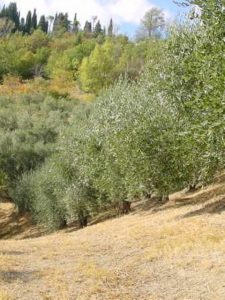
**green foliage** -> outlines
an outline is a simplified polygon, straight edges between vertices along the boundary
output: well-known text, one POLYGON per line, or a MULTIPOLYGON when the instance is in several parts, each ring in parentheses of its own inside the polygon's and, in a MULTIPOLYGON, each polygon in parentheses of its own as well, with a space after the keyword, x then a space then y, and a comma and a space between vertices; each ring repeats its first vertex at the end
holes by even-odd
POLYGON ((6 190, 7 177, 4 172, 0 171, 0 194, 1 192, 6 190))
POLYGON ((153 40, 141 42, 137 44, 133 44, 123 37, 117 37, 115 38, 109 38, 101 45, 97 45, 89 57, 84 58, 80 67, 79 72, 80 76, 79 77, 83 90, 90 92, 94 92, 97 94, 104 88, 109 86, 122 75, 131 79, 136 79, 144 69, 145 61, 156 59, 161 56, 159 53, 163 47, 164 41, 153 40))
POLYGON ((101 89, 112 84, 122 73, 132 79, 136 79, 142 70, 148 58, 148 54, 151 50, 154 43, 143 42, 136 44, 129 41, 127 37, 121 36, 115 36, 106 38, 99 22, 96 25, 95 32, 88 36, 79 31, 74 39, 74 33, 67 33, 56 30, 59 34, 55 34, 51 36, 47 34, 48 28, 47 19, 42 17, 36 30, 34 24, 28 26, 33 26, 30 30, 33 34, 25 35, 17 32, 12 35, 7 34, 12 31, 9 23, 5 24, 5 20, 0 18, 0 22, 4 22, 2 30, 4 38, 1 38, 0 49, 0 80, 3 80, 5 75, 19 76, 22 81, 27 79, 31 80, 35 77, 42 77, 46 79, 57 80, 64 77, 70 85, 79 86, 85 91, 98 94, 101 89))
POLYGON ((106 28, 103 29, 101 23, 95 16, 92 23, 87 21, 82 31, 79 25, 79 21, 76 13, 72 24, 67 13, 57 13, 55 17, 42 15, 37 23, 38 18, 36 10, 27 12, 26 19, 20 18, 20 14, 15 3, 12 3, 0 9, 0 81, 3 82, 5 76, 11 75, 16 76, 21 79, 21 84, 24 84, 24 80, 32 80, 36 77, 41 77, 50 81, 49 94, 57 94, 54 87, 59 85, 59 80, 63 79, 70 88, 70 92, 62 92, 62 95, 70 95, 80 88, 85 92, 93 94, 98 94, 100 90, 114 83, 122 74, 132 79, 136 79, 142 71, 148 56, 148 52, 152 48, 146 43, 136 43, 129 41, 126 36, 117 36, 113 34, 114 24, 111 18, 108 30, 108 37, 106 37, 106 28))
MULTIPOLYGON (((37 222, 44 223, 51 229, 61 228, 67 223, 96 213, 118 203, 154 193, 163 196, 197 183, 205 184, 211 180, 216 172, 224 169, 225 162, 224 89, 225 58, 220 54, 225 52, 223 19, 224 13, 220 5, 214 6, 212 1, 191 1, 203 10, 199 20, 172 28, 167 41, 149 39, 135 45, 123 37, 110 37, 105 40, 91 39, 90 23, 85 25, 90 32, 88 37, 82 34, 77 35, 75 42, 70 37, 65 35, 61 38, 54 37, 51 41, 44 33, 36 32, 27 39, 18 34, 13 36, 19 46, 15 58, 4 60, 6 54, 9 59, 15 51, 11 38, 6 38, 4 46, 0 45, 0 71, 3 75, 11 70, 15 70, 24 76, 34 60, 41 64, 47 64, 46 71, 49 77, 59 76, 61 73, 69 75, 76 80, 79 79, 84 90, 98 92, 116 82, 93 103, 89 105, 75 105, 67 100, 38 95, 23 98, 17 103, 2 97, 0 115, 0 187, 6 175, 11 196, 21 211, 30 211, 37 222), (150 60, 141 76, 139 74, 147 60, 150 60), (41 48, 35 46, 42 42, 41 48), (4 52, 7 45, 9 51, 4 52), (52 47, 49 53, 49 43, 52 47), (208 13, 211 8, 212 14, 208 13)), ((63 14, 58 19, 67 19, 63 14)))
POLYGON ((74 79, 77 79, 78 75, 78 70, 84 57, 88 57, 91 53, 95 46, 95 41, 93 40, 87 40, 78 45, 74 47, 74 45, 71 47, 65 50, 57 49, 54 51, 52 51, 47 63, 46 70, 50 77, 53 78, 59 75, 63 70, 69 72, 74 79))
POLYGON ((70 110, 71 104, 65 100, 58 103, 55 99, 38 95, 22 97, 17 103, 10 99, 1 99, 1 107, 0 114, 1 118, 0 127, 0 168, 7 176, 11 185, 24 173, 30 170, 33 170, 45 161, 45 158, 49 156, 54 150, 54 146, 60 127, 64 126, 70 110))
POLYGON ((68 13, 64 14, 65 13, 58 13, 60 14, 56 14, 53 25, 53 33, 59 35, 65 32, 69 31, 70 23, 70 22, 68 18, 68 13))
POLYGON ((98 21, 95 26, 94 30, 94 34, 97 38, 97 36, 103 34, 103 31, 100 21, 98 21))
POLYGON ((102 45, 96 45, 94 50, 89 57, 83 59, 82 63, 80 67, 80 79, 82 87, 85 91, 98 93, 102 89, 110 85, 119 75, 117 71, 116 67, 122 54, 123 48, 123 44, 115 40, 109 39, 102 45))
POLYGON ((49 40, 47 36, 43 33, 39 31, 35 31, 34 34, 28 37, 24 37, 20 34, 16 34, 4 40, 3 43, 0 43, 0 78, 7 74, 19 75, 26 79, 29 78, 35 74, 36 70, 46 63, 48 59, 49 53, 48 44, 49 40))
POLYGON ((174 28, 168 46, 169 55, 165 70, 166 76, 166 92, 178 109, 181 114, 186 116, 191 124, 190 131, 192 135, 196 137, 201 148, 201 154, 196 162, 196 177, 204 181, 210 179, 215 172, 223 168, 224 162, 224 95, 223 91, 224 81, 224 72, 225 60, 221 55, 224 51, 224 44, 221 37, 224 36, 222 23, 222 11, 215 6, 214 9, 211 1, 205 1, 200 7, 207 11, 207 9, 212 8, 212 12, 211 16, 203 13, 201 17, 203 22, 188 23, 187 25, 181 28, 174 28), (218 23, 222 30, 216 30, 218 23))

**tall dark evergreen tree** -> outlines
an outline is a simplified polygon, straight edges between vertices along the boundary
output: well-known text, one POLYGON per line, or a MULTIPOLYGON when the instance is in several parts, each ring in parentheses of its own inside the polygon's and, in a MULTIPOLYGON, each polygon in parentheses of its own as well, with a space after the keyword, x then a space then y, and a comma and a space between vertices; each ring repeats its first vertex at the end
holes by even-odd
POLYGON ((54 18, 53 27, 52 31, 55 32, 57 31, 58 23, 58 14, 56 13, 54 18))
POLYGON ((20 22, 20 26, 19 31, 20 31, 24 33, 26 32, 25 19, 23 18, 21 18, 20 22))
POLYGON ((86 21, 84 28, 84 32, 87 33, 91 33, 92 31, 92 26, 91 22, 86 21))
POLYGON ((20 24, 20 13, 18 12, 17 5, 15 2, 13 2, 9 4, 7 11, 7 16, 13 23, 14 21, 15 26, 15 30, 19 30, 20 24))
POLYGON ((95 28, 94 29, 94 34, 96 37, 104 32, 103 31, 100 21, 99 20, 96 24, 95 28))
POLYGON ((59 21, 60 29, 62 29, 66 31, 66 32, 70 31, 70 26, 71 22, 69 20, 68 13, 64 14, 62 12, 59 16, 59 21))
POLYGON ((15 26, 14 27, 13 31, 19 30, 20 28, 20 14, 17 8, 17 4, 13 2, 9 4, 8 7, 5 6, 5 4, 0 12, 0 18, 6 18, 12 22, 13 22, 15 26))
POLYGON ((78 20, 77 19, 77 14, 75 14, 73 24, 72 30, 74 33, 78 33, 79 29, 79 24, 80 24, 78 20))
POLYGON ((38 26, 39 30, 40 28, 43 32, 47 33, 48 31, 48 22, 45 17, 45 15, 42 15, 40 18, 38 26))
POLYGON ((108 29, 108 36, 112 36, 113 34, 113 21, 111 17, 110 22, 108 29))
POLYGON ((35 30, 37 29, 37 16, 36 9, 34 9, 31 22, 31 28, 35 30))
POLYGON ((32 16, 31 11, 28 11, 26 19, 25 30, 25 32, 29 34, 31 33, 32 25, 32 16))
POLYGON ((5 4, 0 12, 0 17, 7 17, 6 13, 6 9, 5 4))

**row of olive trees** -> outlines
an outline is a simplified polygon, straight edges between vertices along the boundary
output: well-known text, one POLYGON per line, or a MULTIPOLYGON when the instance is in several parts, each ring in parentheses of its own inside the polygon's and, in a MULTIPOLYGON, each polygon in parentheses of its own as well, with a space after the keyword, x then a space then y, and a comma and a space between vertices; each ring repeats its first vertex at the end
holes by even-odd
POLYGON ((199 175, 206 162, 203 157, 204 149, 208 144, 199 140, 199 136, 193 135, 191 123, 183 114, 183 118, 174 105, 161 93, 157 93, 158 83, 151 81, 152 72, 151 71, 137 84, 130 84, 126 82, 120 82, 112 88, 93 105, 89 111, 80 112, 70 118, 70 126, 65 127, 60 134, 56 149, 56 153, 51 156, 41 168, 36 171, 24 175, 14 191, 13 196, 18 206, 31 211, 36 221, 47 224, 51 229, 59 228, 72 221, 78 219, 82 225, 86 217, 113 206, 118 205, 125 200, 132 202, 135 198, 155 193, 161 196, 166 196, 170 193, 192 184, 195 179, 200 179, 199 175), (195 162, 197 156, 200 160, 195 162))
MULTIPOLYGON (((76 111, 68 120, 69 124, 60 131, 55 153, 36 171, 25 173, 13 192, 13 196, 17 204, 30 210, 37 221, 48 224, 51 229, 58 228, 75 219, 79 220, 81 226, 85 225, 87 217, 111 206, 119 204, 125 200, 131 201, 136 198, 155 193, 162 197, 190 185, 209 182, 216 172, 224 168, 224 152, 225 148, 224 137, 225 130, 224 123, 225 114, 224 107, 224 67, 225 59, 220 54, 224 52, 223 31, 215 31, 219 22, 223 21, 224 12, 216 6, 213 21, 208 14, 202 14, 203 21, 195 22, 173 29, 166 47, 161 47, 158 56, 151 60, 148 67, 140 80, 134 84, 122 79, 106 92, 89 108, 76 111)), ((212 1, 205 2, 211 8, 212 1)))
POLYGON ((74 106, 74 104, 67 100, 63 100, 59 101, 53 98, 38 94, 31 96, 23 96, 16 99, 0 97, 1 104, 0 113, 0 189, 5 191, 14 187, 21 176, 28 171, 37 169, 55 150, 54 145, 61 128, 67 124, 67 120, 71 110, 74 106))

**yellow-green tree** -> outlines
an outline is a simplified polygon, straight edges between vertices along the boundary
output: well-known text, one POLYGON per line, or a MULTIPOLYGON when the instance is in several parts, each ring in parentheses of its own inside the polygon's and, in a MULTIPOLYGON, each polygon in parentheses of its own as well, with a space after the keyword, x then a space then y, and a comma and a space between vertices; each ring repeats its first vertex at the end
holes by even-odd
POLYGON ((98 93, 102 89, 110 85, 116 78, 118 74, 117 73, 116 66, 118 62, 119 58, 121 54, 117 47, 113 41, 109 39, 101 46, 97 45, 89 57, 83 59, 80 69, 80 80, 83 90, 90 92, 98 93))

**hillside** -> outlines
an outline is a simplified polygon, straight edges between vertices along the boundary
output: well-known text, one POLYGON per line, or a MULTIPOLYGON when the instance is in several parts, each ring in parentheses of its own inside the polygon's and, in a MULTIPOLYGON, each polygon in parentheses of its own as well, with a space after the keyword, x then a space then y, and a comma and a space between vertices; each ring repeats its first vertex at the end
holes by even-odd
MULTIPOLYGON (((215 184, 191 194, 179 193, 172 195, 171 199, 166 205, 153 207, 150 201, 137 203, 130 215, 105 221, 78 231, 68 230, 37 238, 21 240, 16 240, 19 236, 6 240, 1 240, 0 259, 0 299, 105 299, 167 299, 225 299, 224 273, 225 259, 225 201, 224 197, 225 191, 224 179, 220 178, 215 184)), ((3 220, 4 208, 9 204, 1 204, 0 213, 3 220)))

